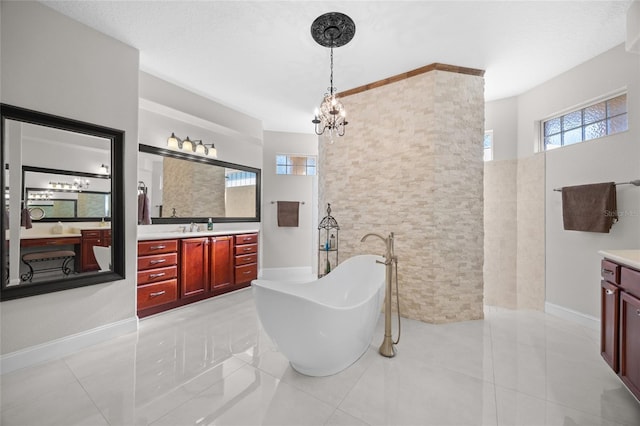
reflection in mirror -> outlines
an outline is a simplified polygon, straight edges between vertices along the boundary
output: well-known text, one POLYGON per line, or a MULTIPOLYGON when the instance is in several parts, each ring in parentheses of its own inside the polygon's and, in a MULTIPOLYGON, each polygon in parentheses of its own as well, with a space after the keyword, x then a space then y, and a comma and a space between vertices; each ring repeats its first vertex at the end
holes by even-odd
POLYGON ((38 168, 23 165, 23 183, 26 187, 27 208, 31 214, 31 218, 34 219, 33 208, 44 210, 44 217, 35 220, 50 221, 99 221, 110 218, 110 195, 111 181, 109 175, 93 174, 62 170, 38 168))
POLYGON ((6 171, 2 176, 2 186, 5 190, 5 213, 1 219, 3 228, 1 300, 6 300, 106 282, 124 278, 124 242, 121 168, 124 132, 117 130, 2 104, 2 162, 6 171))
POLYGON ((177 152, 141 144, 138 160, 138 189, 141 197, 146 197, 152 223, 187 223, 191 221, 206 221, 210 216, 215 222, 260 221, 260 170, 244 166, 177 152))

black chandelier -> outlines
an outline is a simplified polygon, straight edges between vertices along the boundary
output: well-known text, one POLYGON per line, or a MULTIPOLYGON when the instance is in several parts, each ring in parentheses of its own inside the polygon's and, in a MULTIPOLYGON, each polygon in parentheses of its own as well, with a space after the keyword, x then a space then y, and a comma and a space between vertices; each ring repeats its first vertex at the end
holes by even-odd
POLYGON ((330 48, 330 84, 328 91, 325 95, 319 109, 316 109, 312 122, 315 126, 315 132, 318 136, 326 133, 332 143, 334 136, 343 136, 345 133, 345 127, 348 123, 346 120, 346 112, 344 106, 336 96, 336 89, 333 84, 333 49, 344 45, 351 41, 355 34, 355 24, 351 18, 344 14, 337 12, 330 12, 320 16, 314 20, 311 26, 311 34, 314 40, 322 46, 330 48))

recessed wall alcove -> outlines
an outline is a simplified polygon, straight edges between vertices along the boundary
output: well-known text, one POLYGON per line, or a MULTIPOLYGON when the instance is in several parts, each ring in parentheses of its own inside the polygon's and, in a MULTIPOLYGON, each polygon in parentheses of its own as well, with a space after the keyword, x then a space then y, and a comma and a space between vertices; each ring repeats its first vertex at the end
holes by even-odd
POLYGON ((360 238, 368 232, 395 233, 402 316, 427 322, 440 323, 483 318, 483 185, 484 71, 441 64, 433 64, 406 73, 350 90, 341 94, 349 119, 346 135, 331 144, 319 137, 319 210, 331 203, 333 214, 341 223, 341 260, 363 253, 381 254, 384 250, 379 241, 371 240, 360 244, 360 238))

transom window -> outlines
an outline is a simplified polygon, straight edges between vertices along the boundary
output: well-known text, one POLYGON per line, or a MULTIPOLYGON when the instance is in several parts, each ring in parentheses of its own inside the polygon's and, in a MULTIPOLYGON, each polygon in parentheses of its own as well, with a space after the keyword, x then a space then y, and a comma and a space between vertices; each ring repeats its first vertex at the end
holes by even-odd
POLYGON ((548 150, 589 140, 625 131, 628 129, 627 114, 627 97, 626 93, 550 119, 543 122, 542 127, 544 142, 544 149, 548 150))
POLYGON ((484 134, 484 161, 491 161, 493 158, 493 130, 487 130, 484 134))
POLYGON ((245 186, 256 185, 256 174, 252 172, 238 171, 228 171, 225 176, 226 180, 225 187, 234 187, 245 186))
POLYGON ((316 175, 317 167, 317 161, 315 156, 277 154, 276 157, 276 174, 283 175, 316 175))

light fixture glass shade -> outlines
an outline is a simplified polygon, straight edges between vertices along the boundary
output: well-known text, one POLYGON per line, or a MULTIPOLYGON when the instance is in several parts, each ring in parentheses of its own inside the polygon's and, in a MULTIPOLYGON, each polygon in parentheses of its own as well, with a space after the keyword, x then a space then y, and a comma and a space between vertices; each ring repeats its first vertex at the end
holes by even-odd
POLYGON ((192 142, 189 138, 188 136, 187 136, 182 145, 182 150, 190 152, 193 152, 193 146, 192 142))
POLYGON ((176 137, 174 133, 172 132, 171 136, 167 139, 167 147, 171 149, 176 149, 176 150, 180 148, 180 140, 176 137))
POLYGON ((205 155, 207 150, 205 146, 202 142, 203 141, 199 141, 195 148, 195 152, 198 154, 200 154, 205 155))
POLYGON ((214 143, 213 145, 212 143, 210 148, 208 148, 208 152, 207 154, 208 156, 213 158, 217 158, 217 148, 216 150, 214 143))

